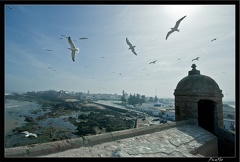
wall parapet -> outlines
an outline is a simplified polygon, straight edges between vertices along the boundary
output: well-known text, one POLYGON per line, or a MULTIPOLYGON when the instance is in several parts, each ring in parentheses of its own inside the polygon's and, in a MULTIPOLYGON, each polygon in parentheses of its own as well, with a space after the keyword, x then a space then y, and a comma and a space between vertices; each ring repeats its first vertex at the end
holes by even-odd
POLYGON ((126 138, 130 138, 136 136, 153 133, 156 132, 161 131, 172 128, 178 126, 192 123, 188 120, 184 120, 186 121, 181 121, 177 122, 167 123, 159 125, 155 125, 146 127, 143 127, 118 131, 107 133, 94 135, 79 137, 81 138, 70 139, 58 141, 43 143, 27 145, 28 146, 21 146, 10 148, 5 148, 5 156, 6 158, 11 157, 30 157, 44 155, 50 154, 67 150, 81 147, 92 146, 103 143, 110 142, 126 138))

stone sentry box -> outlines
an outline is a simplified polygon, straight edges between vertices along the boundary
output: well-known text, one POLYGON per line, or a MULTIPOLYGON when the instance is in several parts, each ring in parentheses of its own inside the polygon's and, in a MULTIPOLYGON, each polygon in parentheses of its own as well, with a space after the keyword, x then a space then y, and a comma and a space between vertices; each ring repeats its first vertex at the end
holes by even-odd
POLYGON ((185 120, 189 119, 203 128, 214 134, 218 134, 218 128, 223 128, 223 114, 222 99, 223 95, 217 83, 211 78, 205 75, 201 75, 199 70, 196 70, 196 65, 192 63, 192 70, 188 72, 188 76, 184 77, 178 84, 174 92, 175 98, 175 120, 178 121, 185 120))

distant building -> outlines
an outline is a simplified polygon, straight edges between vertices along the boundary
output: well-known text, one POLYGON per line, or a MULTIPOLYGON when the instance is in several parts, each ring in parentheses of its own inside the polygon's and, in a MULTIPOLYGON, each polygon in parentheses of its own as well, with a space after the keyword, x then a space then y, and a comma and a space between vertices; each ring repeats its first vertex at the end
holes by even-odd
POLYGON ((224 128, 231 131, 235 131, 235 120, 229 119, 224 119, 224 128))
POLYGON ((175 110, 173 109, 164 109, 160 110, 161 112, 160 118, 161 117, 168 120, 175 121, 175 110))
POLYGON ((156 103, 155 102, 154 107, 160 107, 164 105, 161 103, 156 103))

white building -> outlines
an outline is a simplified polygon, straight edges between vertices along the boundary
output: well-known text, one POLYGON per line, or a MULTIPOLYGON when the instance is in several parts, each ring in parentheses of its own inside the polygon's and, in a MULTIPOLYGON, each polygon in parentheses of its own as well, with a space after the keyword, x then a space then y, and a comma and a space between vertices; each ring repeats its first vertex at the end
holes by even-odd
POLYGON ((175 121, 175 110, 173 109, 163 109, 162 108, 160 117, 164 118, 168 120, 175 121))

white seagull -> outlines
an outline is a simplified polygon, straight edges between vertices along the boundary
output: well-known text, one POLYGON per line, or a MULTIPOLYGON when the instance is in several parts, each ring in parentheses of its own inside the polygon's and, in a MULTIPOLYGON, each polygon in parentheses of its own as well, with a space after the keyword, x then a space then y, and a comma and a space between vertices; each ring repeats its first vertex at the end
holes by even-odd
POLYGON ((26 134, 25 137, 27 137, 32 136, 37 137, 37 134, 31 133, 28 132, 28 131, 24 131, 20 133, 25 133, 26 134))
POLYGON ((180 29, 178 29, 178 27, 180 23, 186 16, 183 17, 177 21, 174 27, 170 29, 172 30, 168 32, 166 37, 166 41, 167 39, 171 33, 175 32, 173 31, 178 31, 179 33, 180 29))
POLYGON ((75 61, 75 52, 79 53, 77 52, 79 52, 79 48, 76 48, 72 41, 70 37, 68 37, 68 43, 70 44, 71 48, 67 48, 72 51, 72 60, 75 61))
POLYGON ((126 41, 129 46, 129 50, 130 48, 134 54, 137 55, 137 53, 136 53, 134 48, 137 46, 133 46, 129 41, 127 37, 126 40, 126 41))

